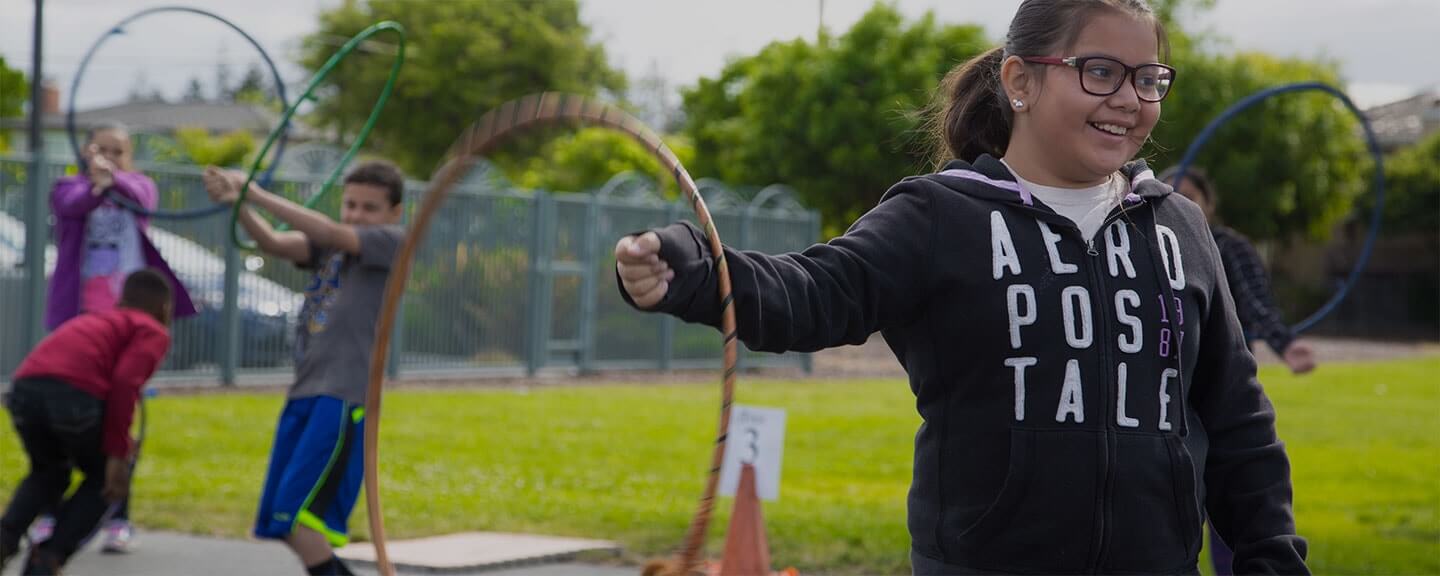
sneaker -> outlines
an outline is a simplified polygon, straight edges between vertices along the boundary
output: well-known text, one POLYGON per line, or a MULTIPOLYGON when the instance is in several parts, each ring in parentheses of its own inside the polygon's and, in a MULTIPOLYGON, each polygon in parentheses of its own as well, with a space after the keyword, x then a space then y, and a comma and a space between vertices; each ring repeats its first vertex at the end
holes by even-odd
POLYGON ((110 554, 122 554, 130 552, 133 547, 133 529, 129 522, 124 520, 112 520, 106 524, 103 531, 102 552, 110 554))
POLYGON ((38 517, 31 525, 27 534, 29 540, 33 545, 50 539, 53 534, 55 523, 55 518, 47 514, 38 517))

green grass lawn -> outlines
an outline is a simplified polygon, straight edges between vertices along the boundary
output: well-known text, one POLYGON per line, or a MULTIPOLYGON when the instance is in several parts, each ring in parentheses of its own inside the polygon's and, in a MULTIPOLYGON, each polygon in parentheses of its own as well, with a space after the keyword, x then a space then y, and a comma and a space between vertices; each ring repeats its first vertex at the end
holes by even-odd
MULTIPOLYGON (((468 530, 500 530, 614 539, 624 544, 633 561, 665 553, 679 543, 702 486, 718 405, 718 386, 609 386, 516 390, 397 391, 387 396, 381 461, 388 534, 400 538, 468 530)), ((1312 569, 1323 574, 1440 574, 1440 358, 1397 362, 1325 366, 1314 376, 1296 379, 1273 367, 1261 374, 1280 412, 1281 433, 1289 445, 1295 473, 1296 509, 1301 533, 1309 538, 1312 569)), ((910 475, 913 434, 918 423, 907 386, 902 381, 768 382, 742 380, 741 403, 787 408, 788 416, 781 501, 766 504, 765 513, 775 563, 813 573, 900 573, 908 571, 904 502, 910 475)), ((276 394, 160 397, 150 403, 150 434, 136 486, 135 520, 146 528, 240 537, 248 532, 265 467, 270 438, 283 398, 276 394)), ((0 433, 0 484, 7 496, 27 468, 13 433, 0 433)), ((712 551, 716 551, 729 514, 721 512, 712 525, 712 551)), ((351 519, 357 535, 366 533, 363 505, 351 519)))

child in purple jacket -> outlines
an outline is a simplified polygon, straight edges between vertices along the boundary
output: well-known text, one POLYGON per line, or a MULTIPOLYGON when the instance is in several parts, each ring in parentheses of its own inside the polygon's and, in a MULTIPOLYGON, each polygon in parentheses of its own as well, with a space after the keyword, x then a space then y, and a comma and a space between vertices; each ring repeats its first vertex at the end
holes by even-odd
POLYGON ((129 133, 119 125, 107 125, 91 132, 85 155, 84 174, 57 179, 51 197, 51 205, 56 224, 57 263, 49 287, 46 326, 52 330, 67 320, 83 312, 113 309, 123 279, 130 273, 145 267, 153 267, 162 271, 175 287, 175 309, 177 318, 193 314, 195 309, 188 295, 145 233, 149 220, 108 199, 107 192, 113 191, 148 209, 157 207, 158 195, 154 181, 133 169, 129 133))

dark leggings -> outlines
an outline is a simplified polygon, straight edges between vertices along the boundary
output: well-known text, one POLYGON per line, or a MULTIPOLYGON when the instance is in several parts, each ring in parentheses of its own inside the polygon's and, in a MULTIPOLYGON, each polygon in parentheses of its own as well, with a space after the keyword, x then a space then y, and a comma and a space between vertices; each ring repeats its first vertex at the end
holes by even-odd
POLYGON ((63 563, 94 531, 110 504, 101 495, 105 477, 106 457, 101 448, 104 402, 62 381, 47 379, 20 379, 15 381, 5 403, 30 463, 30 471, 16 489, 0 521, 0 551, 10 552, 18 549, 19 538, 41 512, 59 502, 53 536, 40 546, 63 563), (63 498, 71 482, 71 474, 76 468, 83 474, 83 482, 67 500, 63 498))

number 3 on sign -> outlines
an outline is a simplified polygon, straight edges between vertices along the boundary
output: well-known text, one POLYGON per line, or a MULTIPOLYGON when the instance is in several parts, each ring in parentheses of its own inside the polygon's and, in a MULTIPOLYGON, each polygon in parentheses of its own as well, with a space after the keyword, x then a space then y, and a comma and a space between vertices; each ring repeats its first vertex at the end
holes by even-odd
POLYGON ((766 501, 778 500, 784 434, 785 410, 736 405, 732 408, 725 454, 721 470, 720 491, 722 495, 733 496, 738 486, 741 467, 744 463, 755 466, 757 495, 766 501))

